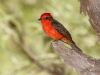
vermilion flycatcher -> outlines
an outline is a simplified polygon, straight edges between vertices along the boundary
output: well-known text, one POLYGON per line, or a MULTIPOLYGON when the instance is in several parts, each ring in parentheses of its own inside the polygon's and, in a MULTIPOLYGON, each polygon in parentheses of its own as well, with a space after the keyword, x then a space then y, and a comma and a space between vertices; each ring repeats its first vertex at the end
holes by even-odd
POLYGON ((68 29, 67 31, 66 28, 60 23, 54 19, 53 18, 50 13, 43 13, 40 17, 40 19, 37 19, 41 21, 44 32, 49 36, 55 40, 61 40, 71 45, 73 49, 75 49, 79 51, 81 51, 81 49, 80 48, 76 46, 75 42, 73 41, 71 36, 69 32, 68 33, 68 29))

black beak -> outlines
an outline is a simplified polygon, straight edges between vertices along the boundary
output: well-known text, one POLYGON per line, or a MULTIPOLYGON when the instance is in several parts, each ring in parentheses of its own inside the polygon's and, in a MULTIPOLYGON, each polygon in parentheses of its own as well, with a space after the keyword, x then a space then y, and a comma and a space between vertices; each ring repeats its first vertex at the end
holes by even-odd
POLYGON ((37 20, 43 20, 41 18, 37 20))

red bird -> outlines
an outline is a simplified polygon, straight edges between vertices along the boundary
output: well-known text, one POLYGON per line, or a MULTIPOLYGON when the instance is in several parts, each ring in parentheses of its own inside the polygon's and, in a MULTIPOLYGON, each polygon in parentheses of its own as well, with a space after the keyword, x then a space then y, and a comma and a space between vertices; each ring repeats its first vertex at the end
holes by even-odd
POLYGON ((73 49, 75 49, 81 51, 81 49, 80 48, 76 46, 75 42, 73 41, 71 36, 67 29, 60 23, 54 19, 53 18, 50 13, 43 13, 40 17, 40 19, 37 19, 41 21, 44 32, 49 36, 55 40, 61 40, 71 45, 73 49))

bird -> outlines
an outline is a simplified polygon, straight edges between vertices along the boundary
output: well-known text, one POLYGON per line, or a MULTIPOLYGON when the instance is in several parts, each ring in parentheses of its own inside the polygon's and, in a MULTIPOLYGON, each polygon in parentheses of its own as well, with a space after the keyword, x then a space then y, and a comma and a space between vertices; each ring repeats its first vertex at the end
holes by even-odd
POLYGON ((50 37, 55 40, 60 40, 69 44, 70 46, 71 44, 72 49, 74 49, 78 51, 81 51, 82 53, 82 51, 76 44, 72 39, 72 37, 68 30, 64 27, 61 23, 54 19, 50 13, 43 13, 38 20, 41 21, 42 27, 45 33, 50 37))

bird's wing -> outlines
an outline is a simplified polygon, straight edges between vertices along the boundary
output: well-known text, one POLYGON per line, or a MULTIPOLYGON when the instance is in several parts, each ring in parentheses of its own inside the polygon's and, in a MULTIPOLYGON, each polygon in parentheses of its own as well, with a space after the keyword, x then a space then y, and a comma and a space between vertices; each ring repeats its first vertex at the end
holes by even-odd
POLYGON ((56 31, 57 29, 57 33, 58 32, 65 37, 72 41, 73 41, 71 36, 67 29, 60 23, 58 21, 54 20, 53 22, 52 20, 52 26, 53 26, 56 31))

